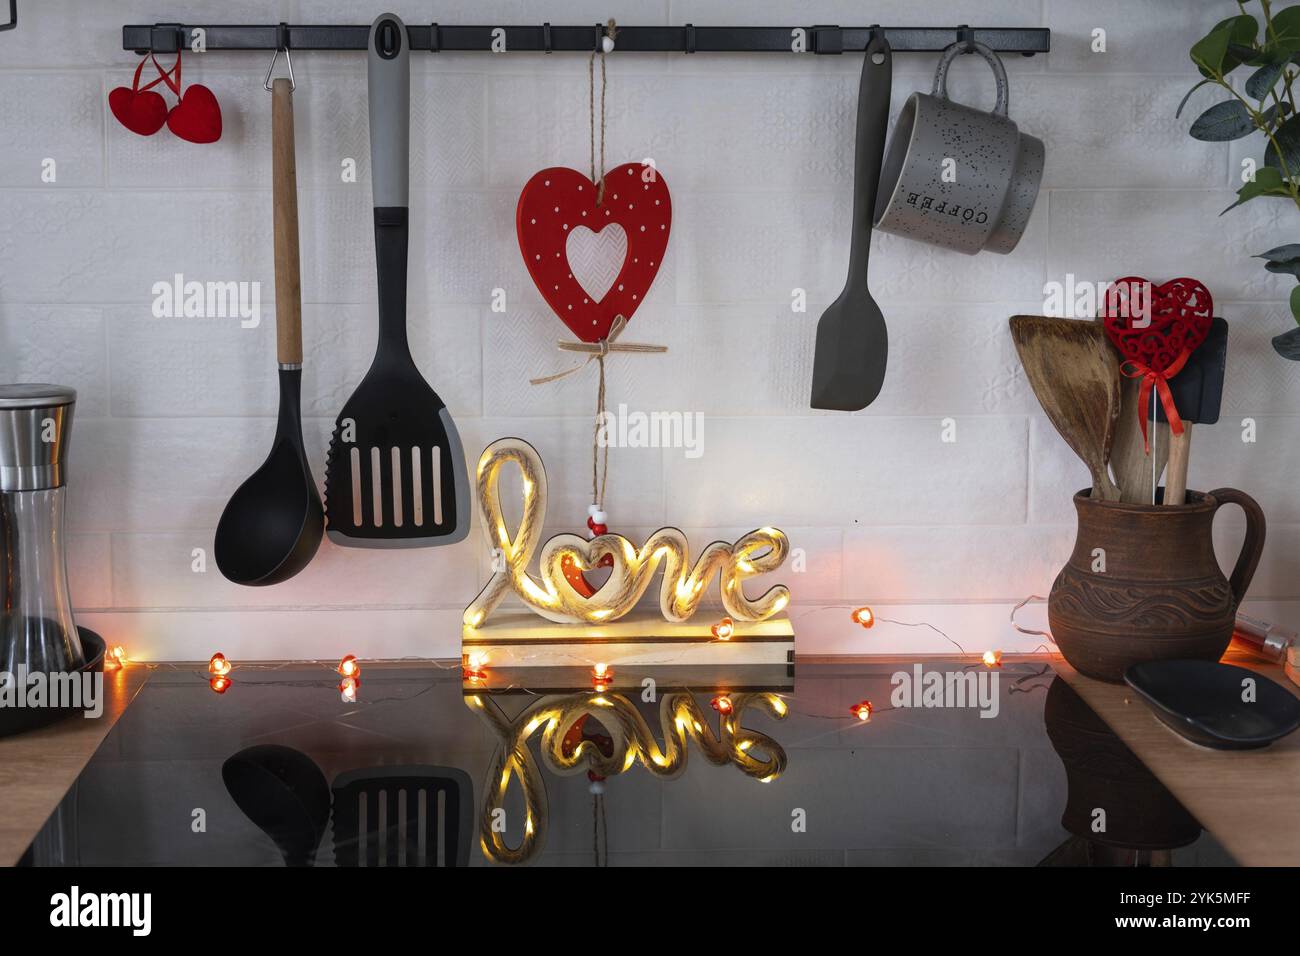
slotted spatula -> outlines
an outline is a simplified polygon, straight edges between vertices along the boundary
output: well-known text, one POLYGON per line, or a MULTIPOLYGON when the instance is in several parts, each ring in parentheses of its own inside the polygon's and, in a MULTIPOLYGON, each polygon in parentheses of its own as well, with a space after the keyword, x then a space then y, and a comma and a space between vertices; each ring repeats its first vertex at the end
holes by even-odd
POLYGON ((374 362, 336 420, 326 467, 326 508, 329 538, 340 545, 377 548, 414 547, 450 544, 464 539, 469 529, 469 491, 461 440, 444 403, 423 378, 410 355, 406 324, 410 95, 409 38, 403 22, 393 14, 381 14, 371 26, 368 54, 368 77, 371 165, 378 282, 379 339, 374 362))
POLYGON ((1120 492, 1111 479, 1107 468, 1121 405, 1119 361, 1100 323, 1078 320, 1021 315, 1009 319, 1012 337, 1029 383, 1052 424, 1089 469, 1092 477, 1092 496, 1101 500, 1120 501, 1120 492))

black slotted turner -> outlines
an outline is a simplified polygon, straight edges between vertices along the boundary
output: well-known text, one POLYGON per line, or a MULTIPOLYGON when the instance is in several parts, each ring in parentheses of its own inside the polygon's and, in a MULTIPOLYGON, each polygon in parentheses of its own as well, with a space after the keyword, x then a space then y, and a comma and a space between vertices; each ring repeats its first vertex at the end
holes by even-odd
POLYGON ((423 378, 410 355, 406 323, 410 98, 409 39, 403 22, 394 14, 383 14, 372 23, 368 52, 368 81, 371 163, 378 284, 379 341, 372 365, 337 418, 326 463, 325 500, 329 539, 344 546, 382 548, 437 546, 464 540, 469 530, 469 490, 461 441, 445 404, 423 378))

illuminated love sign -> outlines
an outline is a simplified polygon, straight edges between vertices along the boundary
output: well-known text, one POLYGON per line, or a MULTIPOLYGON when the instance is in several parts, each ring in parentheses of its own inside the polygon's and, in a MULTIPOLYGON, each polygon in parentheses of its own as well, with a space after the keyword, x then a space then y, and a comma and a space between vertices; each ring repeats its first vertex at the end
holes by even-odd
POLYGON ((664 617, 671 622, 684 622, 696 612, 710 578, 720 576, 722 602, 729 616, 740 621, 762 621, 783 610, 789 602, 789 589, 778 584, 753 601, 745 597, 743 579, 779 568, 788 553, 788 539, 779 529, 763 528, 748 533, 733 544, 714 542, 708 545, 688 573, 689 549, 685 534, 670 526, 654 532, 640 549, 619 534, 604 534, 588 540, 574 534, 559 534, 546 541, 539 554, 540 581, 527 572, 545 521, 547 491, 545 470, 536 449, 518 438, 502 438, 485 448, 477 466, 476 499, 480 519, 499 568, 465 611, 463 621, 469 628, 479 627, 507 593, 513 590, 524 604, 543 617, 557 623, 607 623, 628 614, 647 589, 661 561, 665 564, 659 604, 664 617), (509 463, 519 467, 523 480, 523 513, 513 537, 502 514, 498 487, 501 471, 509 463), (571 584, 575 576, 595 568, 608 557, 613 562, 609 579, 594 593, 586 597, 571 584))

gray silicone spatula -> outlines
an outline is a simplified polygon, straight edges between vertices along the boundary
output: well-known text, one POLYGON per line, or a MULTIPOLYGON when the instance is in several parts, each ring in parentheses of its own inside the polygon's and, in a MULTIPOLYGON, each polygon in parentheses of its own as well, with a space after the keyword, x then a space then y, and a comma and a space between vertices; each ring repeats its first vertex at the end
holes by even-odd
POLYGON ((868 265, 874 210, 884 151, 892 82, 892 61, 890 48, 882 31, 875 31, 865 53, 859 88, 855 154, 855 171, 849 270, 846 284, 838 299, 827 308, 818 322, 811 392, 811 408, 850 411, 863 409, 878 397, 886 372, 888 338, 885 320, 868 287, 868 265))
POLYGON ((372 182, 378 282, 379 339, 373 363, 337 419, 326 465, 326 509, 329 537, 340 545, 381 548, 447 545, 464 539, 469 529, 469 489, 461 441, 445 404, 422 377, 409 351, 406 322, 410 97, 409 38, 403 22, 393 14, 382 14, 371 26, 368 54, 368 83, 372 182))

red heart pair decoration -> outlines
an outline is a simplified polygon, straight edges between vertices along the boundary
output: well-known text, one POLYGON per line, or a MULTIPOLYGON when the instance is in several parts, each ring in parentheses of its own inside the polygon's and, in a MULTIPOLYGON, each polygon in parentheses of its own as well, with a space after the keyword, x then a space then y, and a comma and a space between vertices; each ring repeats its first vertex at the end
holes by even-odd
POLYGON ((1107 291, 1102 316, 1106 335, 1121 355, 1121 369, 1128 377, 1141 379, 1137 411, 1146 450, 1150 451, 1147 422, 1153 388, 1160 397, 1172 434, 1183 434, 1182 422, 1167 380, 1181 372, 1192 352, 1207 338, 1213 318, 1213 300, 1208 290, 1198 279, 1177 278, 1158 286, 1143 278, 1130 276, 1115 281, 1107 291))
POLYGON ((606 339, 617 315, 629 320, 643 300, 660 267, 671 227, 671 203, 667 185, 654 166, 628 162, 607 173, 603 198, 597 204, 597 185, 577 170, 561 167, 544 168, 529 180, 518 199, 516 221, 518 241, 530 275, 548 304, 579 340, 592 343, 606 339), (627 245, 626 255, 615 280, 599 301, 575 279, 566 248, 573 230, 586 228, 597 234, 614 223, 624 229, 627 245))
POLYGON ((148 58, 159 72, 159 77, 142 87, 139 83, 146 60, 142 58, 135 72, 131 89, 119 87, 112 90, 108 98, 111 111, 123 126, 140 136, 152 136, 165 124, 178 137, 194 143, 210 143, 219 139, 223 130, 220 108, 214 94, 205 86, 194 84, 181 94, 181 60, 178 52, 176 64, 171 71, 164 71, 152 54, 148 58), (163 97, 152 89, 160 83, 165 83, 178 98, 177 105, 169 110, 163 97))

